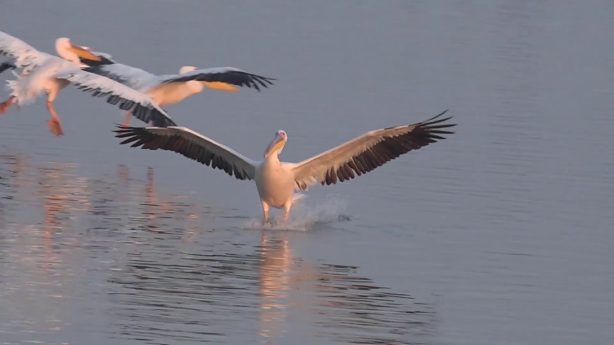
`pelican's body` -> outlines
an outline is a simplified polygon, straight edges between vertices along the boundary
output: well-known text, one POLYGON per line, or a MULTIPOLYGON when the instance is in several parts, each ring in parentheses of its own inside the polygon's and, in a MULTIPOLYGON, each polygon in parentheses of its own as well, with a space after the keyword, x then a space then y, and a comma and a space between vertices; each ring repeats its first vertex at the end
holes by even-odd
POLYGON ((160 106, 165 106, 175 104, 181 102, 187 98, 201 92, 204 88, 201 82, 194 81, 190 81, 183 83, 173 83, 156 85, 147 89, 146 93, 160 106))
POLYGON ((294 200, 295 184, 293 169, 293 164, 289 163, 280 162, 277 153, 264 158, 264 161, 257 166, 255 172, 255 181, 262 204, 264 216, 264 220, 268 220, 269 207, 284 209, 287 218, 289 211, 291 208, 294 200))
POLYGON ((0 113, 4 113, 12 105, 24 105, 32 102, 43 94, 47 94, 47 107, 50 114, 49 129, 56 135, 63 135, 63 130, 59 117, 53 103, 63 88, 70 84, 76 85, 79 89, 88 92, 97 97, 107 97, 107 103, 116 104, 122 109, 129 110, 140 119, 146 122, 152 121, 160 126, 175 125, 165 112, 154 104, 149 97, 126 86, 104 77, 81 70, 80 58, 84 58, 101 60, 101 58, 91 53, 88 49, 72 44, 68 38, 60 38, 56 40, 56 51, 60 57, 38 51, 20 40, 0 31, 0 55, 6 56, 13 60, 11 63, 5 62, 3 66, 20 70, 17 79, 8 81, 8 85, 11 90, 11 97, 0 104, 0 113))
POLYGON ((287 141, 287 133, 282 130, 276 132, 275 137, 265 151, 263 161, 257 162, 243 156, 231 149, 185 127, 169 127, 165 128, 147 127, 143 128, 129 127, 121 127, 116 130, 116 137, 125 138, 122 144, 132 143, 133 147, 139 146, 145 149, 155 150, 160 149, 173 151, 211 167, 221 169, 238 179, 255 180, 262 205, 264 223, 268 222, 270 207, 284 209, 284 220, 287 221, 296 196, 294 192, 307 190, 309 186, 317 183, 329 185, 351 179, 370 171, 392 159, 412 150, 417 149, 444 138, 442 135, 451 134, 447 129, 455 125, 444 122, 450 119, 441 117, 445 112, 419 123, 370 131, 337 147, 298 163, 280 162, 279 156, 287 141))
POLYGON ((72 63, 53 56, 49 55, 40 66, 34 69, 29 73, 21 75, 17 81, 10 81, 9 83, 12 87, 13 95, 16 99, 15 102, 20 106, 25 105, 34 101, 45 92, 47 95, 47 101, 52 103, 57 97, 63 88, 70 84, 66 79, 59 79, 55 77, 62 71, 69 71, 73 69, 79 69, 72 63))

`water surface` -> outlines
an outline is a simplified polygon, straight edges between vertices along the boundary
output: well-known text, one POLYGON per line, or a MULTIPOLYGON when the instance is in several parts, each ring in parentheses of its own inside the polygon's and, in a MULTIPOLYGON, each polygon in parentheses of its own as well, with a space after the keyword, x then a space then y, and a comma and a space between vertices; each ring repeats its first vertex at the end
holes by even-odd
POLYGON ((104 4, 71 0, 37 2, 5 0, 0 3, 0 29, 50 52, 55 38, 64 35, 125 62, 159 73, 172 73, 184 65, 237 67, 279 79, 275 86, 260 93, 246 89, 235 95, 209 91, 168 109, 178 123, 202 132, 252 158, 259 158, 276 129, 285 128, 290 139, 282 157, 297 162, 370 129, 419 121, 448 108, 459 126, 452 138, 403 157, 357 180, 327 188, 314 188, 296 210, 289 230, 257 227, 260 208, 255 187, 171 153, 143 151, 120 146, 110 132, 123 115, 103 102, 67 88, 56 103, 67 133, 60 140, 47 133, 44 102, 11 112, 0 120, 0 344, 194 344, 198 343, 343 344, 546 344, 611 343, 614 338, 614 287, 612 215, 614 148, 612 111, 614 95, 613 5, 606 1, 564 3, 557 1, 522 2, 394 1, 377 2, 323 1, 295 4, 275 0, 245 4, 180 1, 108 1, 104 4))

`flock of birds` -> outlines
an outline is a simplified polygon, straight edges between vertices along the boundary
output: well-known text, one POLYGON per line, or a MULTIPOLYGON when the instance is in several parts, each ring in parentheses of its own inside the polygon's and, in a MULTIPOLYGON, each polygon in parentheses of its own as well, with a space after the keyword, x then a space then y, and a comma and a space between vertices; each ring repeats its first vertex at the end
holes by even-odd
POLYGON ((270 87, 275 79, 246 72, 237 68, 225 67, 201 69, 191 66, 181 67, 178 74, 156 75, 138 68, 116 62, 111 55, 77 45, 67 38, 57 38, 55 46, 58 57, 39 51, 19 39, 0 31, 0 73, 10 69, 15 79, 6 81, 11 95, 0 106, 0 114, 5 113, 12 105, 22 106, 32 102, 42 95, 47 94, 47 108, 51 116, 47 126, 56 137, 64 134, 59 115, 54 107, 54 102, 61 90, 71 84, 95 97, 102 98, 126 112, 126 119, 115 131, 116 137, 124 139, 121 143, 145 149, 173 151, 210 167, 222 170, 240 180, 254 180, 261 200, 264 224, 268 223, 270 207, 283 209, 283 220, 287 223, 293 204, 304 190, 314 184, 328 185, 349 180, 368 172, 403 154, 443 139, 455 124, 450 123, 445 111, 427 120, 412 124, 373 130, 322 153, 297 163, 281 162, 278 157, 288 140, 288 135, 282 129, 276 132, 273 140, 265 150, 263 160, 257 161, 246 157, 232 149, 186 127, 179 127, 162 107, 177 103, 208 88, 225 91, 236 91, 239 86, 257 89, 270 87), (129 127, 132 116, 151 126, 145 127, 129 127))

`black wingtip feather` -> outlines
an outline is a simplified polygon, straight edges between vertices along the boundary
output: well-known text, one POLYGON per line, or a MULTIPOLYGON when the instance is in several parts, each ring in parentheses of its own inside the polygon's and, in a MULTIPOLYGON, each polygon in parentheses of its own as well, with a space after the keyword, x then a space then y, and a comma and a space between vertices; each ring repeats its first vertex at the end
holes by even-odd
POLYGON ((134 127, 130 127, 117 125, 113 131, 117 138, 124 139, 119 144, 127 144, 132 147, 140 147, 141 149, 158 150, 158 149, 177 152, 184 156, 199 162, 205 165, 222 170, 231 176, 244 180, 251 180, 253 177, 246 172, 240 170, 217 154, 209 151, 205 148, 187 140, 172 130, 163 134, 151 131, 152 128, 134 127))
MULTIPOLYGON (((407 133, 391 136, 385 136, 379 141, 358 154, 352 157, 347 161, 326 171, 320 182, 323 185, 328 185, 352 179, 373 170, 389 161, 394 159, 410 151, 419 149, 423 147, 441 140, 446 139, 446 135, 454 134, 454 132, 445 129, 456 126, 456 124, 446 122, 453 118, 452 116, 443 117, 449 110, 445 110, 430 119, 407 126, 411 128, 407 133)), ((394 130, 399 127, 389 127, 388 130, 394 130)), ((299 188, 304 189, 307 187, 299 184, 299 188)))
POLYGON ((184 75, 165 80, 163 83, 184 82, 191 80, 214 82, 222 82, 242 87, 252 88, 260 92, 262 88, 267 88, 272 85, 275 78, 266 77, 238 70, 227 70, 225 71, 204 73, 188 75, 184 75))
POLYGON ((1 73, 8 69, 16 69, 16 66, 14 64, 7 62, 0 64, 0 73, 1 73))

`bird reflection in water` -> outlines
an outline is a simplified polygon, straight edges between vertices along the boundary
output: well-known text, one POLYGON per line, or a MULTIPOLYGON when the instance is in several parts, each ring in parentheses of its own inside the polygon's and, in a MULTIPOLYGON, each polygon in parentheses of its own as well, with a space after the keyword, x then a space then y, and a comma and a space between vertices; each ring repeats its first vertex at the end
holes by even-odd
POLYGON ((410 296, 379 286, 370 279, 357 275, 358 267, 315 263, 297 255, 292 243, 300 240, 305 234, 271 231, 261 233, 257 244, 248 244, 255 238, 248 233, 238 243, 229 229, 199 237, 194 246, 183 246, 175 236, 149 236, 147 232, 136 232, 135 242, 142 243, 123 259, 124 266, 113 271, 111 294, 114 333, 120 338, 133 340, 140 339, 153 343, 216 342, 242 343, 257 336, 261 343, 285 343, 289 336, 301 343, 327 342, 415 344, 421 341, 434 322, 429 306, 418 303, 410 296))
POLYGON ((371 279, 356 275, 357 267, 327 264, 314 265, 294 256, 287 233, 263 232, 259 249, 260 255, 260 336, 264 337, 267 343, 276 343, 291 327, 295 335, 296 329, 305 330, 305 325, 297 326, 290 320, 308 320, 312 322, 311 333, 316 336, 350 343, 383 344, 395 343, 402 344, 420 344, 431 330, 433 321, 432 313, 428 305, 418 303, 409 295, 393 292, 386 288, 376 285, 371 279))
POLYGON ((8 154, 0 154, 0 197, 0 227, 5 229, 8 225, 7 220, 8 215, 12 213, 9 209, 15 205, 9 205, 21 196, 19 194, 24 192, 26 186, 31 186, 31 180, 23 172, 29 168, 29 161, 20 155, 8 154))
POLYGON ((115 171, 115 176, 111 179, 100 179, 93 182, 92 200, 93 206, 91 213, 98 216, 95 228, 102 231, 107 231, 111 229, 122 232, 139 231, 180 234, 187 242, 202 231, 203 225, 202 215, 206 212, 207 208, 191 199, 189 195, 159 192, 157 186, 154 168, 148 167, 143 182, 142 173, 133 173, 125 164, 118 164, 115 171))
MULTIPOLYGON (((89 207, 88 180, 74 173, 78 165, 72 163, 50 162, 38 165, 31 162, 28 157, 18 154, 5 154, 1 156, 3 184, 2 199, 12 201, 10 205, 3 205, 2 210, 11 209, 10 215, 5 215, 2 219, 3 225, 30 229, 34 232, 29 235, 30 241, 41 240, 40 248, 44 250, 38 264, 48 268, 61 261, 60 249, 53 239, 55 234, 62 231, 66 225, 89 207), (37 210, 42 210, 42 219, 37 216, 37 210)), ((70 245, 68 238, 63 238, 60 245, 70 245)))
POLYGON ((65 230, 78 222, 79 214, 89 206, 87 179, 76 175, 76 165, 57 162, 39 164, 33 163, 29 157, 18 154, 9 153, 0 155, 0 173, 2 184, 0 194, 4 216, 2 220, 3 238, 7 240, 4 244, 0 244, 1 259, 11 264, 3 266, 2 277, 2 289, 0 297, 3 301, 3 310, 10 315, 10 329, 12 334, 22 334, 33 342, 50 338, 50 334, 57 334, 65 331, 70 324, 63 315, 67 287, 77 279, 79 267, 72 266, 72 249, 80 245, 80 241, 74 233, 65 230))
POLYGON ((146 181, 142 200, 137 204, 142 208, 138 211, 145 219, 144 225, 147 230, 158 232, 169 232, 169 228, 175 228, 170 232, 181 233, 182 238, 186 241, 190 241, 202 231, 202 213, 199 209, 200 205, 196 204, 186 195, 177 194, 173 195, 159 194, 157 190, 155 178, 155 170, 148 166, 146 176, 146 181))
MULTIPOLYGON (((170 238, 191 241, 191 234, 203 229, 200 220, 203 209, 185 195, 163 193, 156 188, 154 172, 151 168, 145 177, 131 179, 129 169, 123 166, 97 177, 82 174, 80 165, 63 162, 38 162, 30 156, 5 151, 0 154, 0 224, 2 231, 0 245, 0 263, 2 267, 0 297, 3 313, 0 313, 0 334, 7 334, 41 343, 55 343, 50 339, 61 339, 64 335, 88 331, 87 314, 105 302, 95 297, 103 296, 98 289, 108 285, 104 276, 122 264, 124 253, 130 253, 135 248, 142 249, 137 242, 147 245, 151 238, 151 222, 160 222, 160 228, 170 229, 160 239, 165 246, 170 238)), ((12 342, 3 336, 2 340, 12 342)))
POLYGON ((83 213, 90 209, 89 181, 86 177, 78 176, 74 171, 79 167, 74 163, 51 162, 45 166, 38 168, 38 198, 42 201, 44 210, 43 231, 47 237, 51 236, 54 230, 61 230, 67 225, 66 223, 77 217, 78 214, 83 213))
POLYGON ((259 280, 260 286, 260 311, 259 315, 260 325, 260 335, 265 338, 274 339, 279 336, 286 326, 284 323, 287 317, 289 300, 289 294, 292 282, 291 274, 293 274, 293 268, 294 258, 288 242, 288 237, 281 233, 279 238, 267 232, 262 232, 259 251, 261 255, 259 280))
POLYGON ((189 239, 202 228, 200 206, 193 203, 187 195, 159 193, 156 187, 154 169, 147 168, 146 181, 130 178, 130 172, 126 165, 118 165, 114 174, 100 178, 85 177, 79 173, 79 165, 74 163, 58 162, 33 163, 29 157, 13 153, 0 154, 0 225, 5 226, 29 227, 39 232, 43 248, 50 248, 74 244, 83 228, 89 231, 102 231, 106 234, 116 234, 128 224, 131 228, 153 230, 171 227, 185 229, 184 238, 189 239), (61 236, 54 243, 53 236, 61 236))
POLYGON ((178 209, 174 206, 178 205, 174 202, 164 200, 159 198, 156 192, 155 176, 153 168, 148 167, 147 172, 147 176, 144 195, 144 202, 140 204, 144 206, 143 214, 147 220, 147 225, 149 229, 155 231, 160 228, 158 221, 160 215, 177 213, 178 209))
POLYGON ((98 179, 79 175, 77 165, 57 162, 36 165, 21 156, 0 156, 0 189, 4 223, 20 230, 9 232, 16 239, 7 247, 1 243, 2 255, 20 264, 5 272, 5 278, 20 287, 0 293, 1 297, 22 302, 8 306, 17 310, 18 327, 28 330, 35 324, 46 332, 58 332, 69 325, 71 320, 60 314, 65 289, 84 284, 82 280, 96 278, 87 271, 109 272, 110 278, 103 283, 111 296, 114 337, 149 340, 158 343, 175 343, 180 340, 198 342, 238 338, 238 342, 258 336, 264 343, 277 343, 291 335, 308 343, 324 337, 326 341, 357 343, 417 343, 417 336, 429 329, 433 318, 428 306, 415 302, 409 295, 393 292, 358 274, 358 267, 328 264, 300 257, 294 247, 307 233, 263 231, 255 244, 253 233, 229 230, 217 231, 203 234, 201 217, 209 212, 182 195, 165 194, 157 189, 154 169, 148 169, 145 180, 132 179, 128 167, 120 165, 108 176, 98 179), (26 307, 34 308, 42 302, 53 317, 18 319, 25 298, 37 302, 26 307), (37 210, 41 211, 42 217, 36 218, 37 210))

